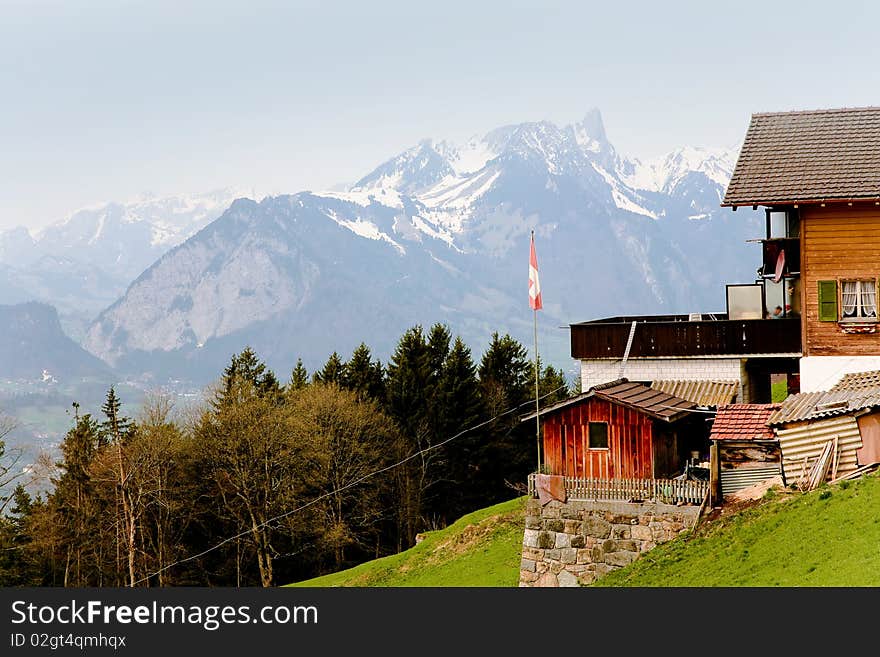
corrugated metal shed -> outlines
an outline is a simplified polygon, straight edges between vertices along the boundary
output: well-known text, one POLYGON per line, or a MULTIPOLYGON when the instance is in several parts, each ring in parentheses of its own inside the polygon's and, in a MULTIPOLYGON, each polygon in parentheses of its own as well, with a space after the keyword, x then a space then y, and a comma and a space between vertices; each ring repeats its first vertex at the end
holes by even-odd
POLYGON ((855 470, 857 466, 856 451, 861 448, 862 443, 856 418, 851 415, 832 417, 805 422, 801 422, 777 429, 777 436, 782 450, 783 466, 787 483, 794 483, 802 474, 806 457, 807 471, 819 456, 825 445, 837 435, 840 452, 840 459, 837 472, 839 476, 855 470))
POLYGON ((732 403, 736 398, 739 388, 739 380, 656 380, 651 383, 651 388, 695 403, 701 406, 720 406, 732 403))
POLYGON ((744 468, 740 468, 729 470, 722 470, 720 474, 722 490, 722 495, 727 495, 737 491, 765 481, 781 474, 779 464, 773 464, 765 467, 744 468))

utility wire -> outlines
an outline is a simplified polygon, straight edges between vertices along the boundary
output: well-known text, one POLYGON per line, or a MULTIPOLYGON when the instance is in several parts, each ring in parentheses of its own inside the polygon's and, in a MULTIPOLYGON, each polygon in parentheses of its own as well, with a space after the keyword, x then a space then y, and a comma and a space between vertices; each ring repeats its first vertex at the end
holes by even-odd
MULTIPOLYGON (((237 539, 247 536, 256 529, 260 529, 270 524, 304 510, 312 506, 322 500, 342 492, 380 474, 396 468, 425 453, 439 448, 468 433, 481 428, 499 419, 516 411, 526 405, 534 403, 533 399, 501 412, 491 418, 466 429, 436 444, 431 445, 408 456, 393 464, 389 465, 367 474, 339 488, 321 495, 300 506, 271 518, 249 529, 228 537, 208 548, 198 553, 171 563, 153 572, 138 580, 133 584, 138 585, 174 567, 200 558, 237 539)), ((539 397, 538 400, 545 398, 567 387, 567 383, 539 397)))

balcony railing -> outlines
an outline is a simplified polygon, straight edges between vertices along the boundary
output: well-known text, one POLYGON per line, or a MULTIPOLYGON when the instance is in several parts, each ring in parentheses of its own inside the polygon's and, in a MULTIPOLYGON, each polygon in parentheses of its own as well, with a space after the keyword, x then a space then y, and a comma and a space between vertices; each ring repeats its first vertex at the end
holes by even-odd
MULTIPOLYGON (((667 504, 702 504, 708 494, 710 485, 709 481, 657 479, 592 479, 565 477, 564 482, 567 500, 593 501, 602 500, 627 502, 632 501, 646 502, 650 501, 667 504)), ((531 497, 537 497, 535 473, 528 476, 528 492, 531 497)))
POLYGON ((618 317, 571 325, 571 356, 578 359, 603 358, 623 358, 632 322, 637 322, 629 357, 692 357, 716 355, 780 354, 801 354, 801 325, 799 316, 778 319, 730 320, 724 315, 713 315, 722 319, 692 321, 685 315, 675 315, 649 317, 618 317))

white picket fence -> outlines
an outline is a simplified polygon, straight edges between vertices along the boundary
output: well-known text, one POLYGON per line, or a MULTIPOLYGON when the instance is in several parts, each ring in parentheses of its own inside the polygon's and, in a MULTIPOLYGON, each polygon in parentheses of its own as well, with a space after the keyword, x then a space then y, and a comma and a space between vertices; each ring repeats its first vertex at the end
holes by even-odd
MULTIPOLYGON (((565 477, 565 490, 568 499, 573 500, 654 501, 669 504, 702 504, 709 492, 709 481, 657 479, 597 479, 565 477)), ((528 479, 529 494, 533 497, 537 496, 534 473, 528 479)))

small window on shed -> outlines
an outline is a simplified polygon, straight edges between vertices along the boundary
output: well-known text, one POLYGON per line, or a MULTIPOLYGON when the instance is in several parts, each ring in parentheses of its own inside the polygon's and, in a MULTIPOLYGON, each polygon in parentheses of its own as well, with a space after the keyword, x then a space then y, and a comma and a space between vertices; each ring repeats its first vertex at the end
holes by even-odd
POLYGON ((608 449, 608 425, 604 422, 589 422, 589 447, 592 449, 608 449))

